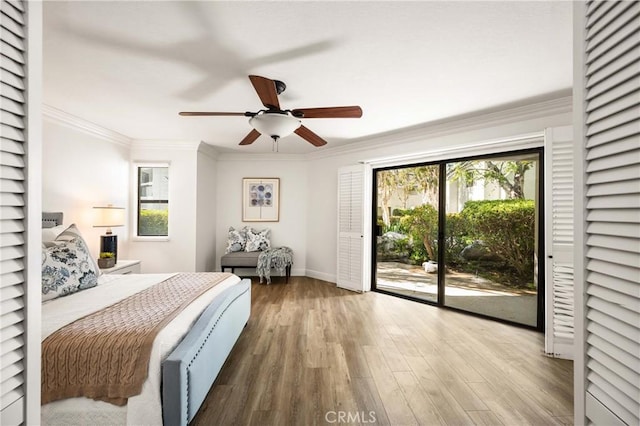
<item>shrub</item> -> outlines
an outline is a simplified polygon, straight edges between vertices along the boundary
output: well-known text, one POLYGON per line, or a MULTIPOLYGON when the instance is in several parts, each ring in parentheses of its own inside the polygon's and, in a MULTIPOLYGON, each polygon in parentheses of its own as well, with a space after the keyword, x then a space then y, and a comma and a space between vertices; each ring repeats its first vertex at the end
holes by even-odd
POLYGON ((450 213, 446 215, 445 230, 445 249, 445 263, 450 266, 458 265, 465 260, 459 256, 463 249, 473 241, 473 239, 469 237, 467 220, 458 213, 450 213))
POLYGON ((535 238, 534 234, 535 224, 535 205, 533 200, 488 200, 484 201, 471 201, 466 203, 460 215, 466 222, 468 236, 475 240, 481 240, 489 251, 501 258, 515 271, 519 280, 523 282, 531 281, 534 262, 535 238))
POLYGON ((168 235, 168 210, 151 210, 145 209, 140 211, 139 225, 138 230, 138 235, 143 236, 164 236, 168 235))
MULTIPOLYGON (((407 229, 414 242, 414 248, 418 246, 417 242, 421 242, 429 260, 437 260, 437 254, 436 247, 438 224, 438 212, 434 207, 429 204, 424 204, 408 211, 405 215, 400 218, 401 225, 407 229)), ((418 256, 412 256, 412 260, 420 260, 415 258, 418 256)))

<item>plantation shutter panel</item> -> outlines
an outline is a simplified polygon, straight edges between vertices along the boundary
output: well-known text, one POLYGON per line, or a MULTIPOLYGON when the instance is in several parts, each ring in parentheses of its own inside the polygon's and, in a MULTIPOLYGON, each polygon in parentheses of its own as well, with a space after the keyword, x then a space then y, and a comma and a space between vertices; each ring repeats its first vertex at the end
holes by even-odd
POLYGON ((337 286, 346 289, 360 292, 364 291, 363 276, 363 222, 364 176, 363 166, 358 165, 340 168, 338 172, 338 229, 337 286))
POLYGON ((586 343, 585 366, 585 414, 589 423, 640 425, 640 2, 607 2, 589 2, 586 7, 585 80, 585 169, 586 183, 585 216, 585 287, 586 343))
POLYGON ((573 130, 571 126, 547 129, 545 133, 545 165, 546 247, 545 332, 545 352, 551 356, 567 359, 573 359, 574 353, 574 240, 573 217, 574 203, 573 130))
POLYGON ((25 248, 25 57, 25 12, 23 2, 2 0, 1 5, 1 28, 0 123, 1 129, 0 146, 0 294, 1 370, 0 374, 1 386, 1 400, 0 404, 2 424, 19 424, 24 422, 25 393, 24 374, 25 314, 24 304, 26 259, 25 248))

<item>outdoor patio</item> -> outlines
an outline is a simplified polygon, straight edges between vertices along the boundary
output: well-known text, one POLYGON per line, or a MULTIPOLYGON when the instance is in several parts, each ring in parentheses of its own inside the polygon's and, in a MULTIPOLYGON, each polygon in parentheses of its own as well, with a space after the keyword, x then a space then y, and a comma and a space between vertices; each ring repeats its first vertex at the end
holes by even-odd
MULTIPOLYGON (((445 278, 446 287, 445 292, 445 305, 502 319, 532 326, 536 326, 537 296, 535 291, 515 289, 487 280, 473 274, 451 271, 447 271, 445 278)), ((377 288, 396 293, 435 302, 437 295, 437 273, 427 273, 421 266, 395 262, 378 262, 376 275, 377 283, 377 288)))

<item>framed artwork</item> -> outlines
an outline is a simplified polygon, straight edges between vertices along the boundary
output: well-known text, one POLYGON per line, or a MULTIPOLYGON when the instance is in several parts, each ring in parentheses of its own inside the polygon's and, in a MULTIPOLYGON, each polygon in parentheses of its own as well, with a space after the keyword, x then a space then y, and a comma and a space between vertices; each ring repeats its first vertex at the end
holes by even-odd
POLYGON ((243 178, 243 222, 275 222, 279 221, 279 178, 243 178))

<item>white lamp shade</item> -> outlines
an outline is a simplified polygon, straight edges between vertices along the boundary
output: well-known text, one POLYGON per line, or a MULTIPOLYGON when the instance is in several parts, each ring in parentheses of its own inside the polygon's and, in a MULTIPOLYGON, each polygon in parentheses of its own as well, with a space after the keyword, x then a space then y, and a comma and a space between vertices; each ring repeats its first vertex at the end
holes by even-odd
POLYGON ((250 125, 262 134, 269 135, 267 136, 281 138, 289 135, 299 128, 301 124, 300 120, 288 114, 274 113, 263 113, 252 117, 249 121, 250 125))
POLYGON ((106 207, 93 207, 95 215, 94 220, 94 227, 106 227, 108 228, 113 227, 124 226, 125 222, 125 208, 108 206, 106 207))

